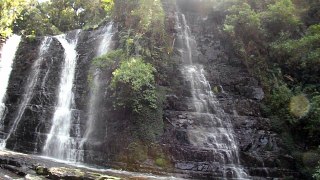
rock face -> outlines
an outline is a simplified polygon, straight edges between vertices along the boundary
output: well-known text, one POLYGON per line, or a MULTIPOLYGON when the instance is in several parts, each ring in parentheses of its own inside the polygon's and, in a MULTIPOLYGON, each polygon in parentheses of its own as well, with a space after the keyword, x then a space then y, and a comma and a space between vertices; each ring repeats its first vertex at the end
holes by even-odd
MULTIPOLYGON (((177 7, 172 5, 171 1, 163 0, 167 20, 175 23, 175 13, 177 9, 184 14, 196 43, 196 48, 192 49, 192 58, 204 67, 206 78, 209 82, 217 100, 219 108, 224 111, 224 118, 229 120, 233 128, 233 136, 238 147, 241 167, 252 179, 267 179, 289 177, 293 176, 299 179, 295 172, 295 160, 287 154, 279 136, 271 130, 270 120, 261 116, 259 105, 265 96, 257 80, 250 75, 241 61, 232 55, 232 50, 222 35, 221 28, 221 12, 207 13, 198 6, 199 1, 187 0, 177 0, 177 7)), ((161 173, 168 172, 182 174, 187 178, 210 179, 218 179, 223 176, 232 177, 232 171, 227 171, 219 166, 219 156, 210 148, 198 147, 192 144, 192 140, 186 130, 195 127, 204 122, 210 122, 206 114, 199 115, 195 113, 195 107, 190 89, 190 83, 185 78, 180 69, 173 69, 171 73, 173 74, 167 85, 172 91, 166 95, 167 100, 163 120, 165 124, 164 134, 159 138, 158 146, 162 148, 170 163, 169 167, 160 167, 155 165, 147 160, 143 165, 136 164, 124 154, 132 152, 128 147, 132 133, 130 127, 132 122, 126 113, 118 114, 108 111, 112 104, 105 89, 110 78, 110 73, 102 73, 106 83, 100 86, 105 90, 100 98, 105 102, 99 108, 101 112, 95 129, 96 141, 86 142, 82 150, 84 155, 84 162, 97 165, 111 166, 119 168, 131 168, 135 170, 161 173), (132 168, 131 164, 137 165, 132 168)), ((23 114, 16 130, 7 141, 7 149, 32 154, 41 154, 47 135, 50 129, 58 92, 59 82, 64 53, 63 48, 54 37, 41 65, 37 83, 34 89, 32 97, 23 114)), ((74 93, 71 132, 71 136, 75 136, 77 130, 83 136, 88 115, 88 105, 90 90, 90 85, 88 81, 92 60, 96 54, 96 48, 99 41, 98 37, 103 33, 100 29, 81 32, 77 48, 78 56, 73 88, 74 93)), ((21 44, 15 59, 8 89, 8 97, 6 103, 7 109, 4 121, 4 131, 0 138, 4 138, 9 131, 16 116, 23 97, 32 65, 37 58, 38 51, 42 37, 32 42, 24 40, 21 44)), ((181 52, 175 49, 173 60, 181 67, 181 52)), ((52 171, 52 176, 61 175, 52 171)), ((216 109, 212 108, 210 112, 215 113, 216 109)), ((71 173, 78 174, 76 170, 71 173)), ((213 125, 208 123, 207 127, 213 125)), ((177 33, 177 29, 172 31, 177 33)))
MULTIPOLYGON (((75 165, 66 164, 39 157, 34 155, 30 155, 8 151, 0 151, 0 179, 8 180, 14 178, 16 179, 21 178, 29 180, 57 179, 72 180, 95 180, 99 179, 116 180, 142 179, 159 180, 165 180, 169 178, 165 176, 154 176, 147 174, 137 173, 125 171, 117 171, 110 169, 100 169, 100 170, 93 168, 79 167, 75 165), (8 178, 8 176, 11 177, 13 178, 8 178)), ((174 178, 178 180, 180 178, 174 178)))
MULTIPOLYGON (((38 78, 38 82, 34 88, 33 95, 23 114, 20 122, 18 125, 16 130, 7 141, 7 148, 24 152, 33 153, 36 151, 41 150, 45 138, 42 133, 47 132, 50 127, 50 123, 49 119, 51 118, 54 107, 56 95, 56 88, 59 82, 59 72, 61 68, 61 60, 63 57, 63 52, 58 42, 54 39, 49 49, 49 53, 45 55, 45 61, 41 64, 38 78)), ((29 42, 25 41, 21 44, 13 65, 13 70, 11 75, 7 92, 8 96, 6 103, 8 110, 4 120, 4 128, 8 133, 11 128, 14 121, 17 117, 18 110, 22 100, 25 89, 28 85, 28 76, 32 70, 33 72, 32 66, 35 60, 37 59, 38 49, 41 39, 38 39, 34 42, 29 42)))
MULTIPOLYGON (((30 102, 27 105, 25 110, 22 114, 21 119, 17 127, 8 140, 6 148, 21 152, 33 154, 41 154, 46 139, 46 135, 50 130, 52 122, 52 118, 55 108, 58 92, 61 69, 63 65, 64 54, 64 50, 59 42, 53 37, 47 53, 43 55, 44 60, 40 66, 40 72, 37 78, 37 82, 33 90, 30 102)), ((72 115, 71 136, 75 136, 78 129, 84 134, 87 117, 88 102, 90 86, 88 83, 88 75, 92 60, 96 55, 96 51, 95 47, 99 45, 99 37, 103 32, 103 27, 96 30, 81 32, 77 48, 78 56, 73 88, 74 97, 72 107, 72 115)), ((39 38, 32 42, 24 40, 21 44, 13 65, 13 69, 8 87, 7 99, 6 103, 7 109, 4 121, 4 125, 3 140, 12 127, 12 125, 17 116, 18 110, 27 87, 28 78, 34 69, 32 69, 34 61, 38 58, 39 47, 43 38, 39 38)), ((105 127, 95 129, 104 135, 105 127)), ((72 36, 75 32, 68 32, 68 36, 72 36)))
MULTIPOLYGON (((223 12, 205 13, 205 9, 195 10, 199 2, 178 0, 177 3, 178 8, 185 16, 197 45, 196 49, 192 50, 193 58, 199 63, 203 64, 207 73, 205 77, 209 80, 213 91, 219 102, 219 106, 225 111, 225 119, 231 119, 240 155, 240 162, 246 172, 252 179, 289 177, 298 178, 295 172, 296 167, 293 158, 287 154, 279 136, 272 131, 269 119, 262 118, 259 107, 260 102, 264 97, 263 91, 259 84, 246 70, 240 59, 232 56, 232 51, 223 37, 221 30, 221 25, 219 21, 216 17, 223 12)), ((166 109, 165 120, 166 118, 166 132, 162 141, 172 154, 176 172, 182 172, 201 179, 214 179, 222 176, 216 163, 216 154, 210 149, 196 147, 192 145, 190 138, 184 129, 189 129, 196 125, 198 121, 206 121, 206 116, 200 116, 195 115, 192 103, 190 93, 186 92, 189 88, 188 83, 184 82, 180 72, 177 72, 176 80, 180 82, 180 87, 172 87, 177 91, 167 96, 168 105, 166 109)), ((168 10, 169 18, 174 18, 174 13, 168 10)), ((180 59, 178 55, 175 59, 180 59)), ((169 5, 166 9, 170 9, 169 5)))

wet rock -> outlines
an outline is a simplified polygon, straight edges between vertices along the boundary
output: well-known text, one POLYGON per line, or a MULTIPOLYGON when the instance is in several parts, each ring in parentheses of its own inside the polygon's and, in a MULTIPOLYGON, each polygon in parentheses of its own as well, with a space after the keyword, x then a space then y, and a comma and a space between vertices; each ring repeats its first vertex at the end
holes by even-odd
MULTIPOLYGON (((224 110, 225 115, 221 120, 231 120, 232 132, 239 148, 241 165, 251 176, 277 178, 281 178, 294 173, 294 159, 284 156, 286 149, 281 146, 281 141, 277 134, 271 131, 270 120, 261 117, 259 106, 260 101, 264 99, 264 93, 257 80, 250 75, 240 59, 233 57, 232 48, 221 35, 219 17, 223 16, 220 11, 209 14, 194 9, 199 2, 183 0, 177 0, 181 10, 185 14, 193 35, 197 43, 197 47, 192 50, 192 58, 204 66, 206 76, 218 101, 217 105, 224 110)), ((220 125, 213 119, 219 111, 211 106, 209 111, 213 114, 196 113, 196 108, 192 101, 191 83, 183 79, 180 69, 175 67, 170 70, 166 69, 171 74, 170 81, 161 83, 172 90, 166 97, 166 101, 164 119, 165 123, 164 134, 157 139, 159 143, 176 168, 166 170, 175 173, 187 174, 188 178, 209 179, 222 176, 225 169, 218 163, 224 161, 226 154, 213 151, 214 138, 210 136, 206 137, 202 133, 212 133, 209 128, 220 125), (194 146, 188 133, 189 129, 195 129, 203 138, 203 147, 194 146)), ((51 121, 55 107, 63 56, 63 49, 58 41, 54 39, 42 65, 38 81, 33 93, 33 96, 22 117, 16 131, 8 141, 7 148, 32 154, 40 154, 46 140, 46 134, 50 131, 51 121)), ((99 121, 95 126, 95 138, 85 145, 85 162, 106 166, 111 164, 119 168, 130 168, 126 157, 122 157, 121 152, 125 152, 126 145, 131 144, 132 132, 128 127, 132 126, 132 122, 127 113, 119 114, 108 114, 111 102, 106 102, 99 107, 99 121)), ((90 65, 95 53, 95 46, 99 32, 92 30, 81 33, 77 49, 79 53, 73 90, 74 96, 72 127, 79 124, 82 134, 87 120, 88 99, 90 92, 90 87, 87 78, 90 73, 90 65)), ((8 88, 8 98, 6 102, 7 107, 2 136, 7 133, 16 117, 29 74, 32 70, 32 63, 36 60, 40 39, 32 43, 26 41, 22 43, 13 66, 13 70, 8 88)), ((16 155, 15 159, 7 154, 0 157, 1 168, 22 176, 28 175, 32 178, 30 170, 35 174, 49 176, 54 179, 107 179, 118 178, 93 172, 82 171, 81 169, 58 166, 54 163, 45 161, 46 167, 37 163, 44 160, 34 159, 16 155)), ((166 173, 156 167, 147 166, 143 168, 142 164, 137 164, 135 170, 161 173, 166 173)), ((174 22, 176 8, 171 5, 169 0, 164 0, 168 5, 165 9, 170 19, 174 22)), ((175 48, 172 60, 180 64, 182 52, 175 48)), ((108 94, 104 92, 99 97, 108 99, 108 94)), ((227 176, 232 177, 234 172, 228 169, 227 176)), ((75 136, 77 128, 72 128, 71 135, 75 136)), ((104 73, 103 78, 108 79, 108 75, 104 73)), ((108 85, 103 84, 105 90, 108 85)))
POLYGON ((176 163, 175 167, 178 169, 185 170, 192 170, 194 168, 194 164, 188 163, 176 163))
MULTIPOLYGON (((212 91, 217 99, 216 106, 220 107, 225 113, 221 120, 224 121, 230 120, 232 124, 230 128, 234 130, 233 134, 236 140, 240 155, 240 159, 244 172, 250 175, 255 179, 263 179, 267 177, 274 178, 280 178, 295 175, 295 168, 286 166, 283 169, 281 164, 295 163, 289 159, 281 158, 286 150, 277 134, 271 131, 271 127, 270 120, 261 116, 260 107, 260 103, 264 98, 264 93, 257 80, 250 75, 241 59, 234 57, 232 53, 232 47, 222 35, 218 33, 219 31, 220 22, 212 15, 219 16, 221 12, 216 12, 212 14, 203 14, 193 11, 191 7, 195 6, 194 1, 189 1, 177 0, 177 4, 185 16, 193 36, 197 42, 196 52, 192 52, 198 56, 193 61, 203 65, 206 72, 205 76, 210 83, 212 91), (205 20, 199 20, 199 17, 206 17, 205 20), (278 161, 282 163, 274 163, 278 161)), ((226 159, 220 154, 214 151, 210 145, 214 146, 215 136, 205 135, 212 133, 208 129, 220 125, 212 118, 215 114, 219 114, 219 110, 213 108, 208 110, 212 115, 205 114, 195 115, 196 111, 191 93, 179 93, 181 89, 190 89, 190 82, 176 77, 176 84, 172 89, 177 91, 174 93, 170 92, 169 105, 165 110, 166 127, 162 142, 169 151, 176 169, 188 174, 192 177, 201 179, 207 172, 211 172, 208 179, 213 179, 220 177, 224 174, 230 178, 235 176, 236 172, 232 168, 226 169, 219 163, 226 159), (199 141, 194 143, 192 137, 189 133, 191 129, 198 133, 199 141), (203 162, 210 162, 211 164, 206 164, 203 162)), ((178 61, 180 53, 175 57, 178 61)), ((181 71, 177 76, 181 77, 181 71)))
POLYGON ((43 177, 36 176, 36 175, 27 174, 24 178, 26 180, 43 180, 43 177))
MULTIPOLYGON (((97 179, 106 180, 118 180, 122 179, 122 180, 142 178, 149 179, 157 179, 157 176, 151 176, 147 174, 145 175, 141 173, 137 174, 129 172, 121 171, 117 171, 105 169, 102 171, 85 168, 86 167, 81 168, 74 166, 45 159, 41 157, 8 151, 0 151, 0 179, 2 178, 2 174, 6 174, 10 177, 17 177, 23 179, 37 180, 40 179, 54 179, 77 180, 81 179, 90 180, 99 180, 97 179)), ((159 177, 160 178, 166 178, 164 177, 159 177)))
POLYGON ((48 169, 45 167, 41 166, 37 166, 35 169, 36 173, 39 175, 48 175, 49 173, 48 169))
POLYGON ((83 179, 85 175, 85 173, 78 169, 74 169, 62 167, 53 167, 48 169, 48 174, 50 178, 55 179, 66 179, 70 180, 75 179, 83 179))
POLYGON ((257 100, 263 100, 264 98, 264 93, 263 89, 259 87, 260 88, 254 88, 252 94, 253 92, 253 96, 252 97, 257 100))

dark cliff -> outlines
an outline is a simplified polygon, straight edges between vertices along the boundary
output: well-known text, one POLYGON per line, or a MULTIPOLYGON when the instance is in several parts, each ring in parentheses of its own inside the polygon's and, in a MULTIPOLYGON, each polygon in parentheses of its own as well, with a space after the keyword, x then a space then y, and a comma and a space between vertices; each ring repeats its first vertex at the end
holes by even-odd
MULTIPOLYGON (((196 6, 195 2, 178 0, 176 6, 169 2, 164 1, 163 5, 166 12, 166 21, 175 22, 177 10, 184 14, 196 43, 196 48, 192 50, 192 57, 204 67, 206 79, 208 80, 221 108, 224 112, 225 118, 231 121, 240 156, 240 162, 244 169, 252 179, 264 179, 293 177, 297 175, 294 159, 287 152, 279 136, 271 130, 270 120, 262 116, 260 110, 260 102, 265 97, 258 81, 250 75, 242 61, 233 55, 231 47, 221 30, 222 23, 220 17, 224 12, 215 11, 208 13, 204 10, 196 11, 189 7, 196 6)), ((140 142, 133 142, 134 124, 126 111, 118 112, 113 109, 108 87, 111 76, 111 72, 103 72, 102 92, 99 96, 102 102, 98 108, 99 112, 98 120, 95 125, 95 139, 86 143, 83 150, 85 163, 122 168, 139 171, 162 173, 167 172, 181 174, 186 178, 213 179, 221 177, 222 171, 217 163, 219 159, 212 149, 193 146, 186 130, 195 127, 201 122, 208 121, 207 117, 196 115, 191 99, 190 83, 184 79, 181 70, 181 54, 175 46, 170 60, 174 62, 163 71, 157 71, 159 76, 164 73, 171 78, 166 81, 159 83, 166 88, 163 119, 164 125, 164 133, 145 149, 134 147, 140 142), (146 158, 141 158, 140 154, 146 154, 146 158)), ((57 40, 53 38, 52 42, 41 66, 36 86, 34 87, 31 101, 27 106, 18 125, 16 130, 8 140, 7 148, 16 151, 32 154, 41 154, 46 139, 46 135, 49 131, 56 101, 63 56, 63 49, 57 40)), ((97 38, 101 32, 102 27, 96 30, 82 31, 77 48, 78 56, 73 90, 74 96, 72 110, 72 117, 71 136, 75 136, 76 127, 80 127, 81 135, 83 135, 88 117, 88 105, 91 85, 88 81, 92 60, 96 56, 97 38)), ((17 115, 18 108, 27 85, 29 74, 33 71, 32 64, 37 57, 37 53, 41 38, 37 38, 33 41, 24 40, 20 45, 10 78, 6 103, 7 109, 4 121, 4 134, 7 133, 17 115)), ((115 33, 112 48, 116 49, 119 44, 119 34, 115 33)), ((177 29, 170 29, 170 33, 176 38, 178 34, 177 29)), ((119 31, 124 30, 119 27, 115 26, 119 31)), ((67 36, 72 36, 73 32, 69 32, 67 36)), ((214 126, 208 122, 207 127, 214 126)), ((216 111, 212 109, 212 115, 216 111)))

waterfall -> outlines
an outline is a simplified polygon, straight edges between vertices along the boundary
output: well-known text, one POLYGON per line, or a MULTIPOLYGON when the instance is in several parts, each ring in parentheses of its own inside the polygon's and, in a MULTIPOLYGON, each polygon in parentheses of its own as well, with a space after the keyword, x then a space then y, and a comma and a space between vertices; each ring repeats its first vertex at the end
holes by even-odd
POLYGON ((26 87, 25 87, 22 100, 18 108, 17 113, 10 130, 6 138, 3 142, 3 147, 5 147, 7 141, 16 130, 17 127, 24 113, 26 108, 29 104, 31 99, 32 99, 35 86, 36 86, 40 70, 40 67, 44 59, 43 55, 44 56, 48 50, 52 41, 52 37, 45 37, 43 40, 39 49, 38 57, 36 61, 33 64, 31 73, 27 80, 26 87))
POLYGON ((192 102, 194 111, 194 115, 200 118, 202 122, 196 122, 197 125, 192 126, 187 129, 187 132, 190 144, 198 148, 208 149, 212 150, 215 154, 216 161, 219 165, 223 178, 231 178, 240 179, 247 178, 247 176, 240 164, 237 144, 235 140, 233 128, 229 118, 219 106, 219 103, 213 93, 209 83, 206 78, 204 69, 202 65, 195 63, 192 57, 192 53, 196 48, 196 41, 191 35, 190 27, 188 25, 184 14, 176 16, 178 35, 178 39, 181 45, 182 59, 182 63, 183 65, 181 70, 183 75, 190 86, 192 102))
MULTIPOLYGON (((21 36, 14 35, 7 39, 7 40, 1 49, 0 54, 1 55, 0 60, 0 83, 1 81, 0 88, 0 131, 3 131, 3 117, 5 109, 5 99, 9 78, 12 70, 12 66, 15 55, 21 40, 21 36)), ((0 140, 0 148, 4 148, 3 140, 0 140)))
MULTIPOLYGON (((102 98, 98 96, 101 95, 101 84, 100 79, 101 73, 99 69, 95 69, 94 71, 94 75, 91 89, 90 94, 88 113, 88 118, 86 124, 86 128, 80 147, 83 148, 84 143, 87 142, 95 128, 95 123, 97 119, 97 115, 99 114, 98 107, 100 104, 102 98)), ((109 50, 113 34, 112 31, 113 24, 111 23, 110 23, 102 29, 103 34, 101 36, 101 40, 99 41, 99 45, 96 54, 97 57, 107 53, 109 50)))
MULTIPOLYGON (((60 79, 59 92, 54 114, 53 116, 51 129, 48 135, 43 151, 44 155, 52 157, 69 161, 76 161, 77 150, 74 148, 78 143, 78 138, 74 138, 70 137, 70 131, 72 115, 72 111, 71 106, 72 106, 73 94, 72 90, 75 72, 76 63, 77 57, 77 53, 76 48, 80 31, 81 30, 77 30, 74 37, 68 41, 66 35, 60 35, 55 37, 61 44, 64 49, 65 57, 60 79)), ((75 132, 79 134, 81 132, 75 132)))
POLYGON ((108 25, 104 27, 102 31, 105 33, 102 34, 102 38, 100 42, 99 41, 99 45, 96 55, 97 57, 107 53, 109 49, 113 34, 113 32, 112 34, 113 23, 109 23, 108 25))
MULTIPOLYGON (((16 35, 14 35, 7 39, 7 40, 1 49, 0 54, 1 55, 0 60, 0 83, 1 81, 0 88, 0 118, 1 120, 5 109, 5 107, 4 102, 7 89, 8 83, 12 68, 13 61, 20 42, 21 41, 21 37, 16 35)), ((2 124, 1 122, 0 127, 2 124)))

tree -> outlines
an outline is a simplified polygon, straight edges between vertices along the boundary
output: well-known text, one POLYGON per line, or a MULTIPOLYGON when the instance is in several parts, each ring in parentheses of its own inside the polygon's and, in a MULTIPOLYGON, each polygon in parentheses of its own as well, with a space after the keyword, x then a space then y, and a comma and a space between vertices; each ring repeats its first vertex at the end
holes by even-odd
POLYGON ((243 3, 239 5, 235 5, 228 9, 228 10, 230 14, 226 16, 226 19, 224 25, 224 30, 228 33, 233 36, 241 36, 242 39, 248 39, 257 38, 257 34, 258 36, 260 29, 261 31, 261 26, 260 15, 257 13, 252 9, 251 9, 250 5, 246 3, 243 3))
POLYGON ((292 76, 299 79, 309 83, 318 83, 318 78, 320 74, 320 43, 319 45, 320 39, 320 25, 311 25, 308 29, 305 35, 299 39, 291 39, 281 40, 277 42, 272 44, 273 50, 273 56, 278 62, 281 65, 285 68, 290 69, 292 76))
POLYGON ((101 1, 102 5, 102 7, 109 15, 111 13, 114 7, 114 1, 112 0, 103 0, 101 1))
POLYGON ((311 106, 310 111, 307 118, 306 128, 308 131, 309 137, 315 138, 314 139, 315 144, 320 143, 319 136, 320 138, 320 128, 319 130, 320 122, 320 95, 315 95, 317 96, 312 97, 311 102, 311 106))
POLYGON ((115 4, 115 12, 113 15, 116 20, 123 24, 121 25, 129 29, 131 33, 134 28, 133 36, 129 37, 136 41, 132 43, 139 43, 142 41, 146 42, 141 44, 145 44, 144 48, 148 48, 159 47, 167 44, 171 40, 167 39, 165 28, 165 18, 164 11, 162 7, 162 4, 160 0, 151 0, 153 1, 148 0, 126 1, 125 3, 119 0, 115 4))
POLYGON ((35 3, 20 11, 22 12, 20 16, 17 20, 15 24, 15 31, 24 35, 44 35, 49 34, 51 35, 75 29, 82 28, 96 27, 110 14, 113 8, 113 0, 102 0, 104 1, 96 0, 87 1, 85 0, 53 0, 40 3, 35 3))
MULTIPOLYGON (((248 68, 252 68, 250 66, 258 67, 254 69, 260 69, 257 65, 257 61, 249 62, 253 60, 249 58, 254 55, 255 56, 260 56, 261 53, 263 53, 265 48, 263 44, 263 39, 264 35, 261 24, 260 14, 251 8, 251 6, 247 3, 240 2, 234 5, 227 9, 229 13, 226 17, 224 24, 224 30, 235 43, 233 43, 235 51, 243 60, 248 68)), ((262 60, 260 64, 264 64, 263 59, 265 58, 261 58, 262 60)))
POLYGON ((16 32, 26 36, 33 35, 31 36, 36 36, 53 35, 60 34, 61 32, 56 26, 52 24, 47 16, 41 12, 39 8, 36 6, 31 6, 27 9, 23 10, 21 14, 19 20, 18 18, 14 24, 14 29, 13 27, 14 32, 16 32))
POLYGON ((12 34, 12 26, 14 22, 19 16, 20 14, 23 10, 25 8, 33 1, 25 0, 1 0, 0 3, 0 39, 3 38, 5 38, 12 34))
POLYGON ((144 61, 140 58, 135 57, 128 60, 121 62, 120 67, 113 72, 113 77, 111 83, 111 87, 114 91, 114 96, 116 97, 115 106, 120 107, 128 108, 137 113, 141 110, 143 106, 148 106, 152 108, 157 108, 156 102, 157 100, 154 77, 154 72, 156 71, 151 64, 143 62, 144 61))
POLYGON ((41 3, 40 10, 41 8, 42 13, 46 14, 49 18, 50 22, 64 32, 70 30, 83 27, 87 25, 88 26, 92 26, 98 24, 101 20, 105 18, 107 13, 103 8, 104 6, 100 0, 93 0, 89 1, 83 0, 52 0, 45 3, 41 3))
POLYGON ((291 0, 279 0, 272 4, 268 5, 267 11, 263 13, 263 17, 266 30, 267 29, 271 36, 274 36, 279 35, 280 32, 290 32, 292 33, 298 30, 298 27, 301 23, 300 18, 296 15, 297 11, 294 5, 291 0))

